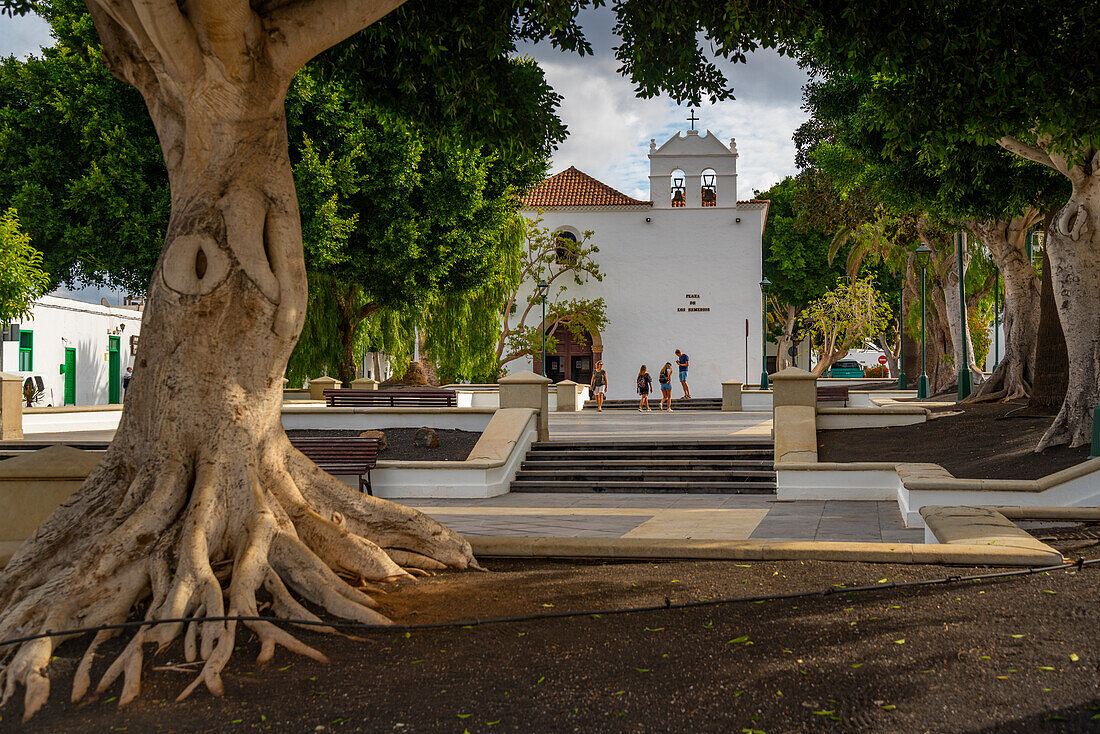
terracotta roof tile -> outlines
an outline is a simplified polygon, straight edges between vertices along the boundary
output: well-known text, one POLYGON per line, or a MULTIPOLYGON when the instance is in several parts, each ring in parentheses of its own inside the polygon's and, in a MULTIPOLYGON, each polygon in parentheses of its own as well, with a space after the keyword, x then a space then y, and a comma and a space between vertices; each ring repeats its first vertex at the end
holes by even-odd
POLYGON ((537 208, 546 207, 624 206, 650 206, 651 202, 634 199, 618 191, 571 166, 567 169, 550 177, 529 191, 522 199, 524 206, 537 208))

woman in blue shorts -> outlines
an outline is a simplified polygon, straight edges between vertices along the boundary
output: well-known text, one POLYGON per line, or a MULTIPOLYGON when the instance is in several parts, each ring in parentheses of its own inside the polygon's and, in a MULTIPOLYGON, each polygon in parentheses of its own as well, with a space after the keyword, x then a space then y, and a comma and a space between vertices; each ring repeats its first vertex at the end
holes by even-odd
POLYGON ((672 400, 671 393, 672 387, 671 382, 672 366, 670 362, 666 362, 659 374, 659 384, 662 395, 660 403, 660 409, 665 410, 667 401, 667 410, 672 413, 672 400))

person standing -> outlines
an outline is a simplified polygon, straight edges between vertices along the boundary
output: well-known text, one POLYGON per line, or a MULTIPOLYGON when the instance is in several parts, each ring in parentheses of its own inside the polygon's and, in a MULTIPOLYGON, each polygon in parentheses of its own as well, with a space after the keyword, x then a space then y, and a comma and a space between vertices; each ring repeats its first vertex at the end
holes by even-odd
POLYGON ((122 379, 123 396, 124 400, 128 390, 129 386, 132 379, 133 370, 133 366, 128 366, 125 374, 122 379))
POLYGON ((637 380, 637 389, 640 396, 640 400, 638 408, 639 412, 646 411, 651 411, 648 400, 648 396, 652 389, 652 380, 647 370, 647 366, 643 364, 640 369, 637 380))
POLYGON ((602 360, 596 362, 595 368, 590 381, 590 394, 595 396, 596 403, 598 412, 602 412, 602 408, 607 388, 607 378, 606 373, 603 368, 602 360))
POLYGON ((672 366, 670 362, 666 362, 659 374, 659 385, 662 395, 660 406, 660 410, 665 410, 666 401, 668 412, 672 412, 671 382, 672 366))
POLYGON ((684 394, 683 399, 691 399, 690 389, 687 382, 689 362, 689 357, 678 349, 675 352, 677 358, 677 362, 679 374, 679 378, 684 394))

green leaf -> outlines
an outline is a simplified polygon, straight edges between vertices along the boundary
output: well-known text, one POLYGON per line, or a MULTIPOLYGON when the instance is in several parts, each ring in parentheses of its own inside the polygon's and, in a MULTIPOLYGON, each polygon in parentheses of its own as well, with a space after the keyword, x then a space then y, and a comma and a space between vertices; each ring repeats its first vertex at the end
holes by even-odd
POLYGON ((741 644, 746 642, 749 640, 749 636, 745 635, 729 640, 726 644, 741 644))

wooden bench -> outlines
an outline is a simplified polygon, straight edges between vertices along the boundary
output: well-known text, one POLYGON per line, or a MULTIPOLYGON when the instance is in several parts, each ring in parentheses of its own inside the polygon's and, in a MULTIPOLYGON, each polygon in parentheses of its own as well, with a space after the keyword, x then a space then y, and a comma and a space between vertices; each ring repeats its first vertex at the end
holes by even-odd
POLYGON ((328 407, 457 407, 457 394, 454 390, 432 389, 387 390, 338 389, 324 389, 323 394, 328 407))
POLYGON ((846 407, 849 397, 849 386, 819 386, 817 389, 817 394, 816 398, 818 402, 843 402, 846 407))
POLYGON ((375 467, 377 461, 378 443, 374 438, 346 437, 329 438, 325 437, 290 437, 291 444, 324 471, 334 475, 355 475, 359 477, 359 491, 373 496, 370 479, 370 470, 375 467))

